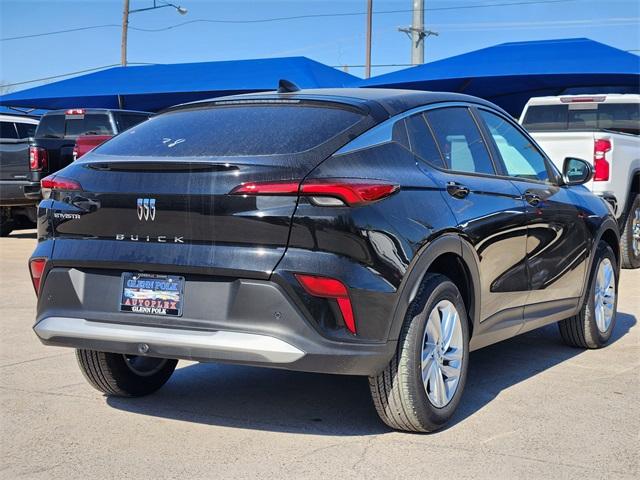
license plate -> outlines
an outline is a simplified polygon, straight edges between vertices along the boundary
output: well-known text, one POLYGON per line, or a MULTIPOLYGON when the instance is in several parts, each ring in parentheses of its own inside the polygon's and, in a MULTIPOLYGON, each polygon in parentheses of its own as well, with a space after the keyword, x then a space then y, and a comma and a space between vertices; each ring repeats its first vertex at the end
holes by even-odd
POLYGON ((122 274, 122 292, 120 302, 120 311, 142 314, 169 316, 182 316, 183 299, 184 277, 168 275, 143 274, 126 272, 122 274))

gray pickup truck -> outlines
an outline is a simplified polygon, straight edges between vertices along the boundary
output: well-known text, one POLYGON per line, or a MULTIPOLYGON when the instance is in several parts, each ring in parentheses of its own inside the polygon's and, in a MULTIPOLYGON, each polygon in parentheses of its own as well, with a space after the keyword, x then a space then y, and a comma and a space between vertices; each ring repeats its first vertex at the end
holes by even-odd
POLYGON ((22 115, 0 114, 0 236, 7 236, 15 228, 35 222, 35 207, 40 199, 40 188, 39 181, 33 178, 30 163, 30 148, 39 120, 22 115))

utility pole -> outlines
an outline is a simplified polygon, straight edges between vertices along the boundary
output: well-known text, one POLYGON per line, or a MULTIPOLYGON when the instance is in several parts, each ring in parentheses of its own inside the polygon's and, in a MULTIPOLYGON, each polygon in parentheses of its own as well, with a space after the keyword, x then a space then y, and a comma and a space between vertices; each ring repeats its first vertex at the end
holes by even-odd
POLYGON ((407 28, 398 28, 398 30, 407 34, 411 40, 411 61, 412 65, 424 64, 424 48, 425 38, 432 36, 438 36, 438 32, 424 29, 424 0, 413 0, 413 11, 412 26, 407 28))
POLYGON ((420 33, 424 31, 424 0, 413 0, 413 16, 411 32, 412 48, 411 61, 413 65, 416 65, 424 63, 424 43, 423 38, 420 37, 420 33))
POLYGON ((169 2, 165 0, 153 0, 153 6, 131 10, 129 9, 130 0, 123 0, 123 7, 122 29, 121 46, 121 66, 127 66, 127 40, 129 17, 131 13, 141 12, 159 9, 169 7, 174 9, 181 15, 185 15, 189 12, 186 8, 169 2))
POLYGON ((371 59, 372 27, 372 0, 367 0, 366 30, 366 39, 365 78, 370 78, 371 74, 371 59))
POLYGON ((121 49, 121 65, 126 67, 127 61, 127 40, 128 28, 129 6, 129 0, 124 0, 123 15, 122 26, 121 49))

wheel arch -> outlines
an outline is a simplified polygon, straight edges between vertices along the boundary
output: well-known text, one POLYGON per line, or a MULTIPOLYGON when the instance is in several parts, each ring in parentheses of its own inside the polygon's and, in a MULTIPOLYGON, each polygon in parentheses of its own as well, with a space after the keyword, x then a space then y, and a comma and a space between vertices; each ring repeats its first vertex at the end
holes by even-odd
POLYGON ((463 298, 469 319, 470 339, 473 334, 474 328, 479 323, 480 283, 477 255, 472 246, 457 233, 446 233, 431 241, 419 250, 406 273, 398 291, 398 297, 389 334, 389 340, 397 340, 404 322, 405 313, 409 305, 413 301, 424 278, 427 273, 439 273, 448 277, 458 288, 463 298))

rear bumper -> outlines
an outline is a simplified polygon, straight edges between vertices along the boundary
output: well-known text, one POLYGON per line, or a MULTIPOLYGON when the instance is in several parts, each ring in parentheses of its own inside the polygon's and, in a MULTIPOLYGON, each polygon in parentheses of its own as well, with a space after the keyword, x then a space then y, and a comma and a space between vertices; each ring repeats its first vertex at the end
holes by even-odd
POLYGON ((175 317, 137 314, 119 311, 118 301, 121 287, 120 272, 115 272, 56 267, 47 273, 39 298, 38 315, 34 331, 44 344, 109 352, 191 360, 207 362, 214 361, 323 373, 373 375, 382 370, 394 354, 396 342, 370 342, 356 338, 334 339, 325 337, 303 313, 285 290, 277 283, 265 280, 229 279, 186 276, 183 316, 175 317))
POLYGON ((39 182, 22 181, 2 180, 0 183, 0 206, 11 206, 36 205, 41 198, 41 192, 39 182))

